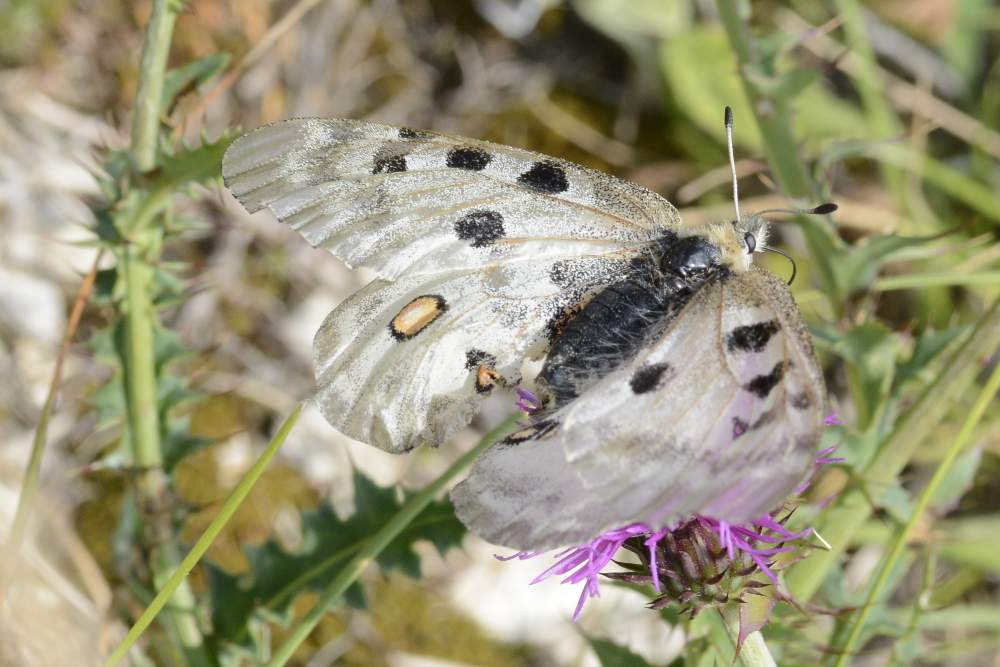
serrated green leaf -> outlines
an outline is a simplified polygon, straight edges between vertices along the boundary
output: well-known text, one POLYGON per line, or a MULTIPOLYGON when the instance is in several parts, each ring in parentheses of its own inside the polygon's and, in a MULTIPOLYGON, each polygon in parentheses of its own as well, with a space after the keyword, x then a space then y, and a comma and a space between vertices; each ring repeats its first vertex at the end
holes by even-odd
POLYGON ((186 64, 181 67, 169 70, 166 74, 162 94, 162 109, 165 114, 172 108, 180 95, 201 85, 215 76, 226 68, 231 59, 229 53, 215 53, 186 64))
POLYGON ((587 640, 594 651, 602 667, 649 667, 649 663, 645 659, 626 648, 618 645, 608 640, 588 637, 587 640))
POLYGON ((215 141, 205 143, 195 148, 182 148, 175 153, 162 155, 161 165, 156 180, 156 185, 174 189, 180 188, 190 183, 203 182, 216 178, 221 172, 222 157, 235 136, 227 134, 215 141))
MULTIPOLYGON (((249 625, 254 618, 264 612, 286 618, 288 608, 298 594, 307 590, 320 590, 336 575, 338 570, 363 544, 374 530, 396 514, 404 500, 395 488, 379 486, 355 470, 354 479, 355 514, 343 521, 326 505, 302 514, 303 543, 297 551, 289 553, 273 540, 244 550, 251 564, 251 574, 237 578, 209 565, 211 595, 213 602, 213 622, 217 640, 246 646, 252 640, 249 625)), ((419 540, 427 539, 442 553, 459 544, 466 530, 455 516, 449 500, 443 500, 429 505, 376 560, 383 570, 397 569, 412 577, 420 577, 419 559, 412 546, 419 540)), ((348 603, 356 607, 364 606, 362 589, 355 584, 345 596, 348 603)))

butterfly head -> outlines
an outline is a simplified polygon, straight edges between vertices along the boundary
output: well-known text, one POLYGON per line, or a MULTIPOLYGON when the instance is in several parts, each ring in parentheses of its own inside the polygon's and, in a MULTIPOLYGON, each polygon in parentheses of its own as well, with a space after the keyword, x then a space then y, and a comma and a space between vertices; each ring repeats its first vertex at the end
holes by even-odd
POLYGON ((753 253, 762 252, 766 247, 769 231, 769 223, 760 215, 750 215, 734 221, 724 221, 712 223, 690 229, 686 236, 703 239, 712 251, 703 251, 711 256, 712 263, 720 267, 724 267, 736 273, 748 271, 753 263, 753 253))

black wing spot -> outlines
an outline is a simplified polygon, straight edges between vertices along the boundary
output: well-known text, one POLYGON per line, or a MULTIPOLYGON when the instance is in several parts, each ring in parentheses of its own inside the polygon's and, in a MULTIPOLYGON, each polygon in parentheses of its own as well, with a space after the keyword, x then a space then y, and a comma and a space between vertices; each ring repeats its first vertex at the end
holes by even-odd
POLYGON ((750 382, 743 386, 743 389, 761 398, 766 398, 783 377, 785 368, 783 362, 778 362, 774 367, 770 373, 755 377, 750 382))
POLYGON ((649 392, 657 388, 663 380, 665 375, 672 373, 672 367, 667 363, 662 363, 648 364, 641 367, 634 373, 629 383, 633 392, 637 394, 641 394, 649 392))
POLYGON ((534 163, 530 169, 518 176, 517 181, 521 184, 547 194, 556 194, 568 190, 569 186, 565 170, 555 162, 546 160, 534 163))
POLYGON ((533 439, 540 439, 553 431, 558 425, 557 421, 546 419, 534 423, 513 433, 500 441, 499 446, 503 448, 514 446, 533 439))
POLYGON ((477 171, 484 170, 494 157, 481 148, 471 147, 457 147, 448 151, 446 163, 448 167, 477 171))
POLYGON ((479 209, 470 212, 455 222, 454 229, 459 239, 472 242, 469 244, 475 248, 485 247, 491 245, 505 236, 505 230, 503 224, 503 216, 497 211, 479 209))
POLYGON ((399 138, 406 139, 414 139, 429 136, 429 133, 425 131, 407 127, 399 127, 398 134, 399 138))
POLYGON ((750 325, 736 327, 726 335, 726 348, 731 352, 738 350, 745 352, 761 352, 775 333, 781 328, 776 320, 763 321, 750 325))
POLYGON ((749 427, 748 423, 744 420, 738 417, 733 417, 732 422, 733 420, 732 436, 733 440, 737 439, 747 431, 749 427))
POLYGON ((489 353, 479 349, 471 348, 466 353, 466 359, 465 368, 471 371, 475 370, 482 364, 486 364, 492 366, 496 364, 496 357, 489 353))
POLYGON ((386 173, 405 172, 407 168, 406 160, 404 155, 392 155, 394 156, 380 157, 375 159, 372 173, 377 174, 386 173))

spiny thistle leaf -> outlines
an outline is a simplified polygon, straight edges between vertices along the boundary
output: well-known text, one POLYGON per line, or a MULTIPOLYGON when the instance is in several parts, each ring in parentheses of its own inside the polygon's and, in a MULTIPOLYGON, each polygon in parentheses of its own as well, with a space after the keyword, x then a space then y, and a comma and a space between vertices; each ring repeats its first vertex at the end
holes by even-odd
POLYGON ((231 59, 228 53, 215 53, 191 62, 167 72, 164 83, 162 98, 162 109, 165 114, 169 112, 182 94, 199 87, 225 69, 231 59))
MULTIPOLYGON (((261 616, 285 621, 296 595, 305 590, 321 590, 364 542, 375 528, 390 520, 403 504, 394 488, 378 486, 355 470, 354 479, 355 514, 343 521, 326 505, 302 514, 303 546, 294 553, 289 553, 274 540, 243 550, 251 564, 251 574, 242 577, 231 575, 209 564, 209 574, 213 613, 214 638, 219 641, 247 648, 256 638, 253 628, 261 616)), ((459 544, 465 532, 447 499, 429 505, 376 560, 383 570, 397 569, 414 578, 420 577, 419 558, 413 550, 414 542, 427 539, 442 553, 459 544)), ((364 606, 361 588, 355 585, 346 595, 347 602, 356 607, 364 606)))
POLYGON ((162 155, 160 168, 154 176, 156 185, 161 185, 172 188, 180 188, 190 183, 207 181, 219 176, 223 154, 235 136, 226 133, 214 142, 206 142, 195 148, 181 148, 175 153, 162 155))

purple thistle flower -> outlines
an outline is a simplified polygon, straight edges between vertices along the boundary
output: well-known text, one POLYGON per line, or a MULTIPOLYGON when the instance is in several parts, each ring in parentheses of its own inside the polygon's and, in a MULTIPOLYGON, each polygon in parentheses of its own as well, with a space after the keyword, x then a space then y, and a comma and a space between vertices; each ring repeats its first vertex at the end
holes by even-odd
MULTIPOLYGON (((699 567, 698 560, 705 555, 705 549, 686 555, 673 553, 679 546, 691 543, 693 534, 703 543, 708 540, 707 556, 719 562, 702 573, 716 602, 729 601, 729 588, 720 596, 717 584, 725 578, 731 579, 732 591, 740 600, 740 591, 759 588, 761 583, 746 578, 757 571, 763 573, 777 589, 778 583, 772 559, 775 555, 794 551, 793 543, 809 538, 814 533, 810 527, 796 533, 783 525, 790 512, 780 521, 773 512, 743 524, 735 524, 699 514, 669 527, 657 529, 643 523, 636 523, 605 532, 589 542, 555 554, 556 562, 532 580, 534 584, 554 576, 566 575, 560 583, 584 584, 573 617, 574 622, 579 618, 587 600, 599 596, 599 580, 602 576, 634 583, 650 583, 658 594, 663 593, 662 574, 675 579, 694 576, 689 569, 699 567), (641 547, 642 568, 620 573, 602 573, 623 546, 638 554, 641 547), (679 578, 668 564, 657 561, 678 555, 684 572, 679 578)), ((829 457, 835 446, 818 452, 813 473, 795 492, 800 493, 809 486, 816 471, 826 464, 843 462, 843 458, 829 457)), ((692 613, 697 613, 698 591, 686 590, 675 597, 678 602, 691 605, 692 613)), ((507 557, 495 556, 500 560, 527 559, 539 556, 542 552, 519 552, 507 557)), ((673 600, 670 592, 655 599, 650 605, 659 608, 673 600)))

